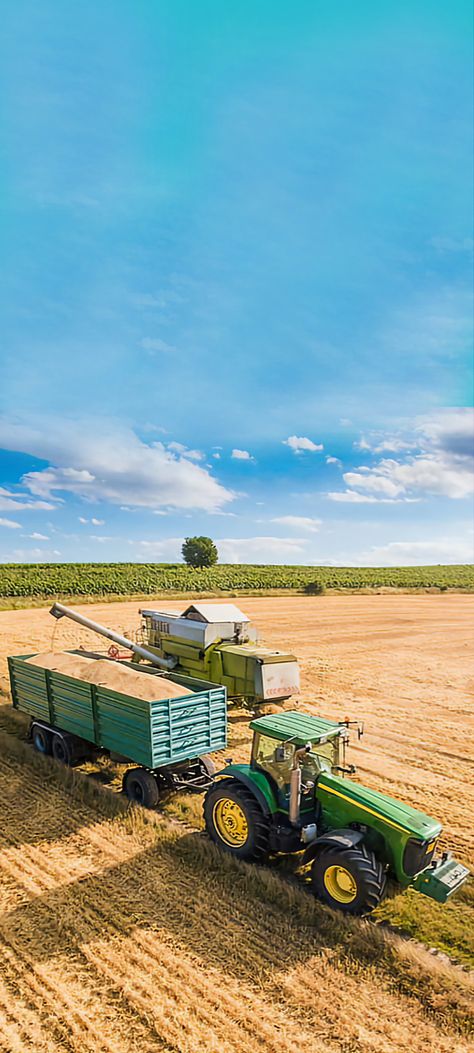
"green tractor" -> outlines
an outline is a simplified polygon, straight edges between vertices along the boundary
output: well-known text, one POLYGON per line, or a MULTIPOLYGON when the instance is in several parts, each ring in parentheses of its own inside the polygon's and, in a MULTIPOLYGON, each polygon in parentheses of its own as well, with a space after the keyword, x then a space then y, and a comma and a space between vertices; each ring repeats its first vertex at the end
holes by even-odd
POLYGON ((436 846, 442 828, 439 822, 405 804, 343 777, 355 773, 355 767, 346 765, 345 753, 351 721, 335 723, 295 711, 255 718, 250 725, 254 733, 250 765, 228 762, 206 794, 204 802, 205 825, 212 840, 225 851, 242 860, 263 862, 273 853, 302 853, 301 869, 309 872, 313 893, 330 906, 351 914, 366 914, 375 909, 383 897, 388 877, 404 888, 409 886, 442 903, 466 881, 469 871, 446 853, 435 859, 436 846))

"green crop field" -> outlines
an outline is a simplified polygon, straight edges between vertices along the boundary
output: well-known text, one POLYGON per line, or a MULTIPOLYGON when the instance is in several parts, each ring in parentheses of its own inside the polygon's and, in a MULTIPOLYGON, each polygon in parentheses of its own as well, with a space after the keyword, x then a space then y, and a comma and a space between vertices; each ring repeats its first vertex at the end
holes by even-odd
POLYGON ((351 590, 388 588, 415 589, 437 588, 444 591, 448 589, 474 590, 474 565, 462 565, 389 568, 357 568, 271 565, 223 564, 209 569, 195 570, 182 564, 89 563, 47 564, 6 564, 0 567, 0 599, 58 597, 151 595, 169 592, 177 593, 250 592, 277 590, 317 591, 321 589, 351 590))

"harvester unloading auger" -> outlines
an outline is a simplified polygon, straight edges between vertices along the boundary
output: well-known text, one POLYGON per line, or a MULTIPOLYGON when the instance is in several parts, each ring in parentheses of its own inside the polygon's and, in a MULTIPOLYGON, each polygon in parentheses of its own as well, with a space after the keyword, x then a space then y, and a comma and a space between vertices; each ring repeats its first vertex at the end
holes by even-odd
POLYGON ((194 602, 181 613, 144 609, 140 610, 143 620, 140 645, 58 603, 51 608, 51 614, 58 618, 66 616, 134 653, 133 661, 146 661, 158 667, 225 686, 230 700, 237 700, 253 708, 275 702, 279 705, 299 692, 300 686, 298 662, 294 655, 260 646, 257 642, 256 630, 251 627, 247 616, 235 604, 194 602))

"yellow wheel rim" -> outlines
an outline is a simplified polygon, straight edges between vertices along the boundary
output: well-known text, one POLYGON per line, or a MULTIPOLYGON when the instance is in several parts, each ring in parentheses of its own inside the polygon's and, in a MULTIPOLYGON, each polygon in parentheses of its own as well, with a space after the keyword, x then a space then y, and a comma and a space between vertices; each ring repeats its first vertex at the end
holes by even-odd
POLYGON ((222 841, 227 845, 234 848, 242 847, 246 843, 248 836, 248 824, 245 814, 239 804, 230 798, 222 798, 214 804, 213 815, 214 825, 222 841))
POLYGON ((333 865, 328 867, 324 873, 324 883, 328 892, 334 900, 346 904, 351 902, 356 898, 357 892, 357 885, 356 881, 350 872, 346 868, 339 866, 333 865))

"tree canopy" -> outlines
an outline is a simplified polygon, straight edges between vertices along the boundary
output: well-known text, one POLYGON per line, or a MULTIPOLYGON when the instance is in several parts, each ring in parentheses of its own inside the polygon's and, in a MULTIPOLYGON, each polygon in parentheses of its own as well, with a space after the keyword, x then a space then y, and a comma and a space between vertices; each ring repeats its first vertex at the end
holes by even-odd
POLYGON ((196 536, 189 538, 185 538, 182 548, 182 555, 186 564, 195 568, 202 567, 210 567, 217 563, 218 555, 218 550, 211 538, 204 536, 196 536))

